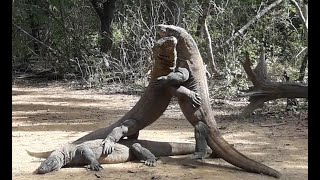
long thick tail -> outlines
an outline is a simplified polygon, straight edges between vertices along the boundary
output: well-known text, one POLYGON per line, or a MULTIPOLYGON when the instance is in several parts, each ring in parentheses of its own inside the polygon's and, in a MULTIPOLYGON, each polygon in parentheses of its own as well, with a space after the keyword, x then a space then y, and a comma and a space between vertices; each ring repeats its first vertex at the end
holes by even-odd
POLYGON ((281 173, 261 163, 255 161, 247 157, 241 153, 239 152, 234 148, 227 142, 223 138, 218 130, 212 130, 211 127, 209 131, 208 144, 219 157, 232 164, 249 172, 268 175, 276 178, 280 178, 281 177, 281 173))
POLYGON ((45 158, 49 157, 49 155, 54 151, 40 152, 31 152, 27 150, 26 150, 28 154, 29 155, 33 157, 41 158, 45 158))

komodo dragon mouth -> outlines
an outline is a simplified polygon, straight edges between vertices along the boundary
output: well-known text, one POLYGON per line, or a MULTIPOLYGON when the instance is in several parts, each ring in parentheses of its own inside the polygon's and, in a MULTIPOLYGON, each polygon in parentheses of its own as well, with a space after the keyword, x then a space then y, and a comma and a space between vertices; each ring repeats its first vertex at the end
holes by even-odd
POLYGON ((158 65, 161 67, 168 68, 169 66, 170 70, 174 70, 176 67, 176 56, 177 58, 176 49, 177 40, 175 37, 171 36, 167 37, 164 37, 160 39, 157 41, 156 42, 153 48, 154 49, 156 49, 157 53, 155 54, 154 55, 158 57, 159 61, 160 60, 158 65), (161 47, 161 48, 158 47, 162 46, 161 47))

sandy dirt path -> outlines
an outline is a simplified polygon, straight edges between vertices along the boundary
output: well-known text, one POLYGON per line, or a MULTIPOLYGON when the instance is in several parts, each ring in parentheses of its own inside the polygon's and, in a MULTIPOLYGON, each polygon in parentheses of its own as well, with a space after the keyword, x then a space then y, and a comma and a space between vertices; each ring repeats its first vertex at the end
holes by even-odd
MULTIPOLYGON (((76 139, 95 129, 109 125, 118 119, 138 101, 139 96, 118 94, 108 95, 102 92, 90 90, 76 90, 64 86, 54 85, 39 87, 26 87, 14 85, 12 89, 13 98, 12 143, 12 177, 16 180, 41 180, 46 179, 50 180, 63 179, 73 180, 81 179, 201 179, 231 180, 238 179, 252 180, 275 179, 270 177, 245 172, 240 170, 220 159, 206 159, 202 161, 193 161, 186 156, 162 157, 155 168, 147 167, 138 162, 131 162, 109 165, 101 165, 105 168, 99 172, 92 172, 82 168, 64 168, 58 171, 44 175, 36 175, 31 173, 40 165, 41 160, 28 156, 25 150, 36 151, 42 151, 51 150, 76 139)), ((249 157, 276 169, 284 175, 281 179, 304 180, 308 178, 308 140, 307 111, 284 116, 276 116, 272 114, 256 115, 244 121, 239 119, 234 115, 240 111, 246 103, 234 102, 225 103, 214 103, 213 106, 218 124, 225 139, 230 143, 234 144, 235 148, 249 157), (277 123, 279 124, 269 127, 262 126, 277 123)), ((153 124, 141 131, 139 138, 160 141, 194 142, 193 128, 185 119, 176 103, 172 102, 162 117, 153 124)))

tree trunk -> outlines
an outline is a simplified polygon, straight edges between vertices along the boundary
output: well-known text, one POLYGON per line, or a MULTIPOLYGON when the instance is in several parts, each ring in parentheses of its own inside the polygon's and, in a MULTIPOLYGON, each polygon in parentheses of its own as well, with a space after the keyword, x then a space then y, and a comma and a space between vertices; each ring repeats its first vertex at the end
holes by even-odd
POLYGON ((210 34, 207 26, 207 20, 205 20, 204 25, 204 37, 206 41, 207 47, 207 57, 205 58, 207 65, 208 63, 211 71, 210 73, 215 75, 217 78, 217 76, 221 76, 221 73, 219 72, 214 59, 212 46, 210 34))
MULTIPOLYGON (((304 33, 304 37, 306 41, 307 47, 308 45, 308 1, 306 0, 300 0, 299 3, 295 0, 290 0, 291 2, 295 7, 299 14, 299 16, 301 20, 305 31, 304 33)), ((302 81, 305 75, 305 71, 308 59, 308 51, 305 55, 300 68, 300 74, 298 80, 298 81, 302 81)), ((309 50, 307 49, 306 49, 307 51, 309 50)))
POLYGON ((305 70, 307 65, 308 59, 308 53, 306 53, 303 59, 302 63, 300 67, 300 74, 298 79, 296 80, 302 82, 304 78, 305 74, 305 70))
POLYGON ((200 38, 202 37, 204 31, 204 27, 205 21, 208 15, 210 6, 210 1, 206 0, 198 0, 198 3, 201 4, 201 9, 202 7, 203 12, 198 18, 198 22, 196 34, 195 35, 200 38))
POLYGON ((248 52, 246 52, 246 57, 244 62, 241 62, 243 66, 245 71, 252 82, 254 86, 245 91, 246 93, 239 96, 250 96, 249 100, 249 104, 243 111, 240 116, 245 117, 249 116, 254 110, 258 108, 263 106, 264 102, 276 99, 283 98, 308 98, 308 86, 303 84, 298 83, 286 82, 271 82, 269 77, 267 71, 264 55, 264 49, 263 47, 259 62, 254 70, 251 69, 251 64, 248 52))
POLYGON ((204 58, 205 63, 209 66, 209 74, 214 74, 219 76, 220 74, 220 73, 217 69, 213 54, 212 43, 210 34, 208 29, 207 22, 207 18, 210 13, 210 2, 209 0, 205 0, 202 2, 198 1, 198 2, 203 4, 201 4, 203 11, 202 15, 199 16, 198 20, 198 24, 197 29, 196 36, 201 37, 203 36, 207 45, 207 54, 206 58, 204 58))
POLYGON ((183 11, 183 1, 181 0, 165 0, 167 7, 165 10, 165 20, 167 24, 175 25, 177 26, 181 26, 181 14, 183 11))
POLYGON ((100 45, 101 51, 106 53, 107 52, 110 50, 111 50, 113 41, 112 40, 112 31, 111 24, 114 16, 115 4, 116 0, 106 0, 102 1, 96 0, 91 0, 91 2, 94 8, 100 19, 101 27, 100 29, 101 33, 101 40, 100 45))
MULTIPOLYGON (((38 0, 28 0, 29 5, 30 3, 30 8, 27 10, 29 23, 30 24, 31 34, 33 37, 34 38, 40 41, 40 26, 36 18, 32 7, 35 5, 37 5, 38 0)), ((40 55, 40 49, 38 41, 34 40, 32 40, 33 45, 33 49, 36 54, 39 55, 40 55)))

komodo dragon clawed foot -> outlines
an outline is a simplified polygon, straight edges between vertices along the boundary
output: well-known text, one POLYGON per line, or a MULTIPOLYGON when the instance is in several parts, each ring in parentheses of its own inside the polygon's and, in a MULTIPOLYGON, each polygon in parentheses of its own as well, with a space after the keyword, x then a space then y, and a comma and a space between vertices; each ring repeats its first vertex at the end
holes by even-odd
POLYGON ((206 153, 200 152, 195 152, 194 154, 190 155, 191 160, 192 159, 201 160, 205 158, 206 153))
POLYGON ((87 166, 87 169, 94 171, 99 171, 104 168, 98 163, 98 161, 97 161, 93 163, 91 163, 91 164, 87 166))
POLYGON ((147 149, 143 147, 138 143, 134 143, 132 146, 132 149, 131 149, 134 155, 143 162, 144 162, 145 165, 155 167, 156 165, 156 158, 153 153, 152 153, 147 149))
POLYGON ((146 166, 155 167, 156 165, 156 159, 150 159, 146 160, 142 160, 141 162, 143 162, 146 166))

